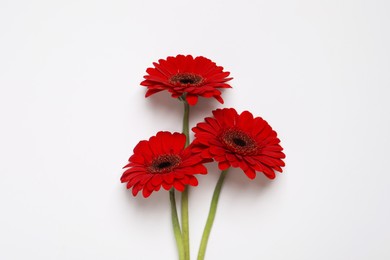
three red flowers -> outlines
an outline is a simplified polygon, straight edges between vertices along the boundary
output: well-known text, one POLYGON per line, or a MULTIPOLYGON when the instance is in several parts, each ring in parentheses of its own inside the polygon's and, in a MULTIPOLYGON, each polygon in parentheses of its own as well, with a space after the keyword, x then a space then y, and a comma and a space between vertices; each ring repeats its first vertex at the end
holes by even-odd
MULTIPOLYGON (((197 186, 198 182, 195 175, 208 173, 204 164, 213 161, 218 162, 219 169, 225 170, 231 167, 240 168, 251 179, 255 178, 257 172, 261 172, 271 179, 275 178, 275 171, 282 172, 284 154, 276 133, 266 121, 260 117, 254 117, 250 112, 245 111, 240 114, 233 108, 215 109, 210 117, 206 117, 203 122, 198 123, 192 130, 195 134, 195 138, 191 144, 186 147, 187 134, 164 132, 159 132, 148 140, 141 141, 137 144, 120 180, 127 183, 127 188, 131 188, 134 196, 142 190, 143 197, 148 197, 152 192, 157 191, 162 187, 166 190, 175 189, 182 192, 186 186, 197 186)), ((175 98, 181 99, 187 105, 196 105, 199 97, 214 98, 223 103, 220 88, 232 88, 227 82, 233 79, 228 77, 230 73, 225 71, 210 60, 204 57, 198 57, 194 58, 190 55, 179 55, 165 59, 160 59, 157 63, 153 63, 154 68, 148 68, 145 80, 140 84, 147 88, 146 97, 166 89, 175 98)))

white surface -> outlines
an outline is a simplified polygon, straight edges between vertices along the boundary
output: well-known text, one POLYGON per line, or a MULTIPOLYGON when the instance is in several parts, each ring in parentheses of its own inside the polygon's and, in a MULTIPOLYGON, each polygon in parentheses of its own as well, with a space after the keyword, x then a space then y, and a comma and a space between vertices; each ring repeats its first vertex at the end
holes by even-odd
MULTIPOLYGON (((232 73, 234 89, 224 91, 225 106, 221 106, 215 101, 202 100, 192 113, 191 126, 218 107, 235 107, 240 111, 246 109, 266 119, 278 132, 287 155, 285 172, 271 182, 260 174, 255 181, 250 181, 238 170, 230 172, 222 193, 219 209, 207 252, 207 260, 225 259, 368 260, 390 259, 390 176, 388 167, 390 140, 389 96, 390 78, 390 2, 385 0, 325 1, 94 1, 90 0, 64 1, 21 1, 1 0, 0 5, 0 118, 1 122, 0 149, 0 259, 74 260, 127 259, 176 259, 175 245, 170 222, 168 192, 155 193, 147 200, 140 197, 134 198, 119 181, 124 166, 138 140, 148 138, 159 130, 181 131, 182 106, 163 92, 144 100, 145 89, 139 86, 146 69, 156 60, 180 53, 207 56, 232 73)), ((212 191, 217 175, 213 173, 200 178, 200 187, 191 190, 190 204, 192 260, 196 254, 212 191)))

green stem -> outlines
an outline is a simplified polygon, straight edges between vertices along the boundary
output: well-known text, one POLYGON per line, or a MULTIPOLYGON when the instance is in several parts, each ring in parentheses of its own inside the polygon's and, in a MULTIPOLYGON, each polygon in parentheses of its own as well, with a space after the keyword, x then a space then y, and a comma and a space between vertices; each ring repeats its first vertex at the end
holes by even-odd
POLYGON ((209 213, 204 230, 198 254, 198 256, 197 260, 204 260, 208 241, 211 230, 215 217, 219 198, 222 186, 226 175, 228 170, 223 170, 225 171, 222 171, 219 178, 214 191, 211 203, 209 213))
POLYGON ((182 199, 181 203, 182 209, 181 208, 182 226, 182 232, 183 242, 185 253, 185 258, 186 260, 190 260, 190 255, 189 236, 189 226, 188 207, 188 187, 189 189, 188 185, 183 192, 182 195, 182 199))
POLYGON ((178 217, 177 210, 176 206, 175 193, 174 189, 171 189, 169 193, 170 193, 171 213, 172 217, 172 221, 174 233, 178 250, 179 258, 179 260, 185 260, 185 254, 183 242, 178 217))
MULTIPOLYGON (((181 215, 182 231, 182 235, 185 253, 185 258, 186 260, 190 260, 190 255, 189 234, 189 229, 188 198, 189 186, 186 186, 184 191, 182 192, 181 205, 181 215)), ((184 100, 183 99, 184 106, 183 127, 183 133, 186 137, 186 141, 185 145, 186 147, 188 146, 190 142, 189 133, 189 114, 190 108, 188 102, 184 100)))
POLYGON ((188 146, 190 142, 189 131, 189 117, 190 107, 187 101, 184 100, 183 103, 184 103, 184 107, 183 124, 183 133, 186 137, 186 142, 185 147, 187 147, 188 146))

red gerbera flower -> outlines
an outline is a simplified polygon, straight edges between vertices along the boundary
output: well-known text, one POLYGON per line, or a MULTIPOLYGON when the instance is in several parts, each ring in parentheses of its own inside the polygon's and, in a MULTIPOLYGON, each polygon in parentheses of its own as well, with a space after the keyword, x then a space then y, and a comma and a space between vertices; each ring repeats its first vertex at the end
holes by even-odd
POLYGON ((134 149, 134 153, 129 159, 129 163, 123 168, 128 168, 123 174, 121 178, 122 183, 127 182, 127 188, 132 188, 132 192, 135 197, 141 189, 145 198, 149 196, 154 191, 158 191, 162 187, 168 191, 173 187, 179 191, 183 191, 186 185, 197 186, 198 182, 194 174, 206 174, 207 170, 203 164, 202 158, 198 155, 193 155, 190 147, 185 148, 186 136, 179 133, 159 132, 148 140, 140 141, 134 149))
POLYGON ((146 79, 140 84, 148 88, 145 96, 147 97, 163 90, 168 90, 174 98, 180 97, 184 94, 187 101, 190 105, 196 105, 199 96, 206 97, 206 98, 213 97, 223 104, 221 93, 217 88, 232 88, 227 82, 233 78, 227 78, 231 72, 224 72, 222 67, 208 59, 201 56, 194 58, 190 55, 178 55, 175 57, 169 57, 165 60, 161 58, 157 63, 153 63, 154 68, 149 68, 145 71, 149 74, 143 77, 146 79))
POLYGON ((263 172, 267 177, 271 179, 275 178, 274 170, 282 172, 281 167, 285 165, 282 160, 285 156, 280 145, 280 141, 277 137, 277 133, 273 131, 269 124, 260 117, 254 118, 250 112, 244 111, 239 115, 234 108, 228 109, 218 109, 213 111, 214 118, 211 117, 205 118, 205 122, 199 123, 192 129, 195 133, 194 148, 194 152, 199 152, 205 158, 211 158, 217 161, 221 170, 225 170, 231 166, 241 168, 249 178, 254 179, 256 175, 255 171, 263 172))

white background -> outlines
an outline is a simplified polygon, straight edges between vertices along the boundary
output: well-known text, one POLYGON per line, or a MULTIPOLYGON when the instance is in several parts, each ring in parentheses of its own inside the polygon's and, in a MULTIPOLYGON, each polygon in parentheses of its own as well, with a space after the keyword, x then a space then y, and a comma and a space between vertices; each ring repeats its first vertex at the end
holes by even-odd
MULTIPOLYGON (((119 181, 123 167, 139 140, 146 139, 160 130, 181 131, 182 105, 163 92, 145 100, 145 89, 139 86, 146 69, 160 58, 181 53, 206 56, 232 73, 234 88, 224 91, 225 105, 220 105, 217 101, 202 99, 192 111, 191 126, 201 120, 217 107, 234 107, 239 111, 248 110, 266 119, 279 134, 287 157, 284 172, 271 182, 261 174, 252 182, 239 170, 230 171, 224 186, 206 257, 210 260, 222 259, 371 260, 390 259, 390 176, 388 168, 390 139, 389 95, 390 79, 390 2, 385 0, 205 1, 104 1, 82 0, 54 1, 0 0, 0 175, 0 259, 9 260, 35 259, 43 260, 176 259, 175 243, 171 229, 168 193, 163 190, 146 199, 132 196, 119 181)), ((210 175, 200 177, 200 186, 190 191, 190 215, 192 255, 195 259, 213 188, 218 175, 215 165, 210 165, 210 175)))

